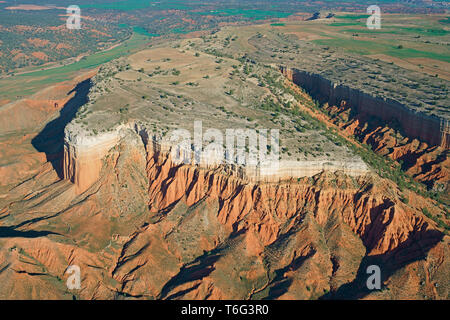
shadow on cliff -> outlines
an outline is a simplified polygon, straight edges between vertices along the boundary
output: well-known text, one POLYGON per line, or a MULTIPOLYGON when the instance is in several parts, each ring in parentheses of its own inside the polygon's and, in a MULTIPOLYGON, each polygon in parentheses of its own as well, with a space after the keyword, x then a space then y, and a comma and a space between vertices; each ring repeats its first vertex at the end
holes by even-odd
POLYGON ((435 246, 445 235, 437 230, 428 230, 421 232, 417 232, 396 248, 383 254, 370 256, 366 256, 362 259, 355 278, 352 282, 342 285, 336 290, 323 295, 320 299, 325 300, 354 300, 363 298, 373 291, 367 288, 366 281, 371 274, 367 274, 367 268, 371 265, 376 265, 380 267, 381 273, 381 283, 387 280, 398 270, 413 262, 426 259, 428 251, 435 246))
POLYGON ((298 257, 286 266, 280 269, 275 270, 275 278, 272 280, 270 285, 268 286, 269 288, 268 296, 263 298, 262 300, 273 300, 278 298, 284 294, 288 291, 293 281, 293 279, 284 275, 288 272, 293 272, 299 269, 304 263, 308 259, 315 255, 316 251, 317 250, 313 249, 304 256, 298 257))
POLYGON ((170 293, 177 287, 197 280, 201 280, 211 274, 216 269, 215 264, 222 256, 225 251, 233 249, 237 244, 238 242, 242 241, 244 235, 247 229, 242 229, 242 230, 232 233, 226 241, 211 251, 204 251, 203 255, 198 257, 191 262, 183 266, 177 274, 166 283, 162 289, 158 299, 163 299, 170 300, 178 298, 198 288, 199 284, 195 284, 190 288, 171 294, 170 293))
POLYGON ((50 162, 60 178, 63 178, 62 161, 64 137, 64 130, 66 126, 75 116, 79 108, 89 101, 87 96, 92 85, 90 78, 77 84, 78 85, 67 94, 69 95, 75 92, 75 94, 63 107, 60 111, 59 117, 49 122, 37 136, 33 138, 32 143, 35 149, 46 154, 47 161, 50 162))
POLYGON ((9 238, 16 237, 29 238, 33 238, 44 237, 50 235, 58 235, 60 234, 54 232, 48 231, 36 231, 32 230, 26 231, 20 231, 10 227, 0 227, 0 238, 9 238))
POLYGON ((200 280, 208 276, 211 272, 215 270, 214 264, 220 259, 221 255, 216 253, 208 254, 210 253, 205 253, 204 255, 197 258, 189 265, 181 268, 179 273, 165 284, 161 291, 159 299, 168 299, 166 300, 174 299, 195 289, 195 287, 176 294, 168 295, 174 288, 183 284, 197 280, 200 280))

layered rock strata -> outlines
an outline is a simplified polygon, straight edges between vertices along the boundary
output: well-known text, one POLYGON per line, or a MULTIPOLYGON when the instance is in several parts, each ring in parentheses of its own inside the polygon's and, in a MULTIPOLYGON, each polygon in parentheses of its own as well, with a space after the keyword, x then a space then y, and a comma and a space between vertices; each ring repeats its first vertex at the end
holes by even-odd
MULTIPOLYGON (((144 125, 133 122, 117 126, 113 131, 92 136, 75 124, 69 124, 65 131, 63 167, 64 179, 69 180, 75 184, 77 189, 80 193, 88 189, 99 177, 102 167, 102 161, 109 151, 130 131, 140 136, 145 145, 153 151, 166 155, 171 154, 176 145, 168 139, 155 134, 144 125)), ((340 171, 351 176, 365 175, 369 170, 366 164, 359 158, 343 160, 308 160, 304 161, 280 160, 273 166, 227 164, 223 162, 211 161, 212 158, 217 158, 217 154, 211 158, 206 156, 202 157, 200 163, 195 164, 193 154, 188 158, 193 160, 187 165, 194 165, 204 169, 219 170, 228 175, 252 182, 278 182, 284 180, 296 179, 304 177, 311 177, 323 171, 332 172, 340 171)), ((194 153, 190 149, 188 152, 194 153)))
POLYGON ((359 113, 366 114, 383 120, 387 122, 395 121, 400 125, 402 130, 411 138, 416 138, 429 144, 443 147, 448 149, 450 146, 450 124, 449 120, 433 115, 427 115, 411 108, 393 99, 377 97, 345 85, 336 83, 326 78, 321 75, 293 68, 288 68, 281 66, 280 69, 287 78, 303 88, 314 97, 318 99, 322 102, 327 102, 334 105, 340 105, 343 100, 359 113))

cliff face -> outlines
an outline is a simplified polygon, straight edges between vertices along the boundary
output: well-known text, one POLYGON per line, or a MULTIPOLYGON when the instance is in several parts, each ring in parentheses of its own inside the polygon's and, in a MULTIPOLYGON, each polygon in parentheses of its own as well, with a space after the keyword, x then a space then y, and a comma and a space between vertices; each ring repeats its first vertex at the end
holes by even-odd
POLYGON ((314 209, 315 216, 321 224, 326 222, 330 211, 339 212, 346 223, 350 225, 353 231, 359 234, 373 254, 383 254, 392 250, 408 239, 410 231, 423 224, 422 220, 404 211, 402 205, 384 197, 367 198, 371 183, 367 181, 367 167, 353 168, 352 171, 346 170, 344 164, 341 168, 321 166, 317 164, 308 164, 291 170, 285 170, 275 176, 269 181, 258 180, 246 171, 220 166, 196 166, 175 164, 172 160, 169 144, 161 144, 145 129, 134 124, 121 126, 100 138, 88 137, 68 133, 65 146, 64 175, 75 184, 77 193, 82 193, 100 179, 102 170, 108 170, 107 156, 115 146, 125 143, 132 147, 137 144, 144 144, 147 154, 147 173, 149 184, 149 210, 155 214, 169 210, 182 200, 189 208, 203 199, 213 197, 220 202, 218 217, 220 223, 234 229, 234 225, 251 211, 256 211, 258 216, 255 221, 269 219, 271 225, 257 231, 265 247, 277 239, 281 231, 281 225, 271 220, 270 215, 292 217, 313 203, 317 206, 325 205, 326 207, 314 209), (369 186, 365 193, 358 195, 359 191, 350 189, 345 192, 341 192, 330 187, 327 175, 334 172, 344 181, 353 176, 369 186), (351 211, 341 207, 332 208, 336 202, 340 205, 347 203, 354 207, 351 211), (292 184, 293 179, 307 183, 292 184), (395 225, 394 230, 388 231, 386 227, 395 225), (380 214, 385 217, 371 221, 380 214), (368 212, 375 215, 368 219, 368 212), (286 172, 295 175, 287 177, 286 172), (310 185, 311 177, 315 183, 310 185), (390 222, 385 224, 387 218, 390 222), (319 184, 319 188, 314 187, 319 184))
POLYGON ((283 174, 277 176, 277 184, 266 181, 257 181, 238 170, 226 170, 223 166, 208 167, 176 164, 172 160, 169 145, 156 143, 144 129, 133 126, 122 126, 98 140, 91 137, 68 135, 66 140, 64 173, 75 185, 78 193, 84 192, 96 182, 102 179, 101 172, 109 171, 114 164, 108 155, 118 146, 125 144, 132 149, 143 143, 147 153, 147 175, 149 183, 148 194, 149 198, 148 209, 155 214, 169 210, 181 201, 190 207, 207 198, 217 200, 220 204, 217 214, 218 221, 237 233, 241 227, 236 228, 236 224, 250 213, 255 214, 254 220, 263 223, 255 231, 262 241, 263 246, 269 245, 275 241, 282 230, 282 224, 273 219, 278 216, 286 219, 306 210, 312 210, 317 221, 322 224, 327 220, 330 212, 338 211, 344 221, 350 225, 353 231, 359 234, 373 254, 382 254, 392 250, 408 238, 409 233, 423 224, 423 220, 408 213, 402 205, 394 200, 375 195, 378 191, 373 190, 372 179, 365 167, 354 171, 351 176, 344 170, 328 170, 319 166, 314 169, 310 163, 310 169, 301 168, 296 173, 302 176, 295 177, 296 183, 283 174), (354 184, 352 175, 358 184, 368 185, 364 192, 355 188, 333 188, 330 179, 337 179, 337 184, 343 186, 354 184), (395 225, 394 230, 388 231, 386 227, 395 225), (345 209, 345 204, 351 205, 352 209, 345 209), (370 211, 374 216, 367 216, 370 211), (379 220, 378 215, 385 216, 379 220))
MULTIPOLYGON (((69 181, 59 181, 49 166, 40 174, 15 188, 11 194, 20 201, 5 200, 8 205, 0 210, 0 214, 11 217, 20 228, 4 227, 4 234, 18 233, 17 237, 0 238, 0 264, 4 270, 0 273, 0 298, 72 298, 72 294, 79 299, 119 299, 125 297, 148 299, 314 299, 322 297, 371 298, 448 298, 448 238, 439 231, 434 222, 421 214, 421 207, 428 207, 433 214, 438 210, 418 195, 408 194, 409 204, 404 204, 395 185, 370 173, 351 177, 338 171, 334 173, 327 171, 297 180, 278 183, 254 183, 220 169, 175 164, 167 151, 157 145, 140 129, 125 127, 118 131, 118 142, 102 157, 99 177, 80 196, 69 181), (383 282, 390 290, 370 293, 364 288, 367 264, 379 264, 383 272, 383 282), (79 265, 82 273, 82 290, 67 291, 65 270, 70 265, 79 265)), ((89 139, 71 136, 71 142, 88 145, 89 139)), ((83 175, 82 168, 75 167, 75 172, 83 175)), ((105 139, 104 148, 114 141, 105 139)))
POLYGON ((85 132, 77 133, 71 131, 69 126, 65 131, 64 146, 63 169, 63 175, 64 179, 69 180, 76 185, 77 191, 81 193, 91 186, 94 182, 98 180, 102 166, 102 160, 111 148, 117 145, 124 133, 124 127, 120 126, 113 132, 109 132, 98 137, 87 136, 85 132))
MULTIPOLYGON (((346 100, 338 100, 335 92, 328 95, 333 97, 335 103, 326 101, 322 107, 325 112, 318 115, 322 121, 335 125, 339 128, 341 133, 350 138, 354 138, 363 143, 370 145, 376 153, 390 158, 401 164, 402 169, 417 180, 425 184, 430 189, 442 193, 442 199, 448 200, 450 161, 448 156, 447 139, 448 133, 441 132, 443 146, 431 145, 420 137, 410 136, 405 136, 407 130, 398 130, 399 119, 393 117, 388 120, 383 120, 379 115, 373 115, 378 110, 386 110, 388 101, 376 100, 384 106, 366 112, 367 105, 356 106, 351 104, 346 100)), ((301 75, 294 76, 294 71, 287 69, 282 69, 288 79, 295 79, 299 82, 307 82, 306 78, 301 79, 301 75)), ((415 114, 408 111, 408 115, 415 115, 414 123, 423 122, 424 127, 430 126, 427 116, 423 119, 421 114, 415 114)), ((323 80, 326 85, 330 83, 318 76, 309 74, 304 77, 315 77, 307 85, 313 86, 323 80)), ((395 111, 395 105, 383 117, 387 119, 389 114, 396 115, 401 119, 401 108, 395 111)), ((292 89, 300 94, 303 94, 292 80, 289 82, 292 89)), ((432 132, 436 133, 439 128, 435 125, 428 133, 432 132)), ((321 90, 327 90, 328 86, 321 90)))
MULTIPOLYGON (((167 156, 172 150, 174 144, 155 135, 144 126, 134 123, 119 126, 113 131, 92 136, 73 123, 66 128, 65 133, 63 168, 64 179, 69 180, 76 185, 77 191, 81 193, 88 189, 99 177, 103 161, 110 149, 119 144, 120 140, 129 133, 138 135, 149 148, 151 152, 159 152, 167 156)), ((216 171, 251 182, 267 182, 276 183, 304 177, 311 177, 323 171, 330 172, 340 171, 350 176, 358 176, 366 174, 369 170, 365 163, 360 159, 356 158, 352 161, 315 160, 311 161, 296 161, 280 160, 278 165, 272 168, 210 163, 210 159, 204 156, 198 166, 202 168, 216 171)), ((191 159, 195 158, 191 154, 191 159)))
MULTIPOLYGON (((8 183, 0 197, 0 299, 123 299, 307 299, 330 298, 415 299, 448 299, 450 290, 449 238, 429 216, 445 216, 446 212, 434 202, 408 190, 401 191, 393 182, 372 174, 362 162, 314 161, 282 163, 280 171, 263 180, 253 169, 246 171, 232 166, 196 165, 178 165, 170 155, 171 145, 159 142, 151 131, 138 124, 131 123, 94 136, 71 122, 66 128, 64 142, 64 180, 60 180, 50 163, 44 163, 44 155, 36 152, 30 155, 41 160, 27 164, 33 173, 19 183, 8 183), (367 265, 380 265, 383 285, 390 290, 369 292, 365 286, 367 265), (68 290, 66 269, 72 265, 79 265, 82 274, 81 290, 68 290)), ((20 136, 12 143, 4 144, 30 148, 20 136)), ((407 151, 396 149, 397 154, 407 151)))
POLYGON ((391 251, 407 240, 413 230, 419 230, 426 226, 421 218, 411 215, 411 211, 395 200, 380 196, 387 191, 382 186, 373 187, 373 178, 368 175, 357 178, 357 184, 365 185, 364 192, 353 187, 340 189, 352 179, 341 173, 334 174, 325 172, 311 178, 305 178, 297 183, 265 184, 249 183, 235 177, 226 177, 220 173, 199 168, 174 165, 169 156, 149 150, 147 170, 150 183, 149 194, 150 201, 149 205, 150 211, 155 213, 167 211, 180 201, 191 207, 203 199, 217 199, 220 204, 217 214, 219 222, 235 232, 245 229, 245 225, 237 225, 239 221, 248 219, 257 224, 254 231, 263 246, 268 246, 278 239, 284 228, 282 221, 286 221, 302 212, 311 210, 318 224, 325 225, 330 216, 330 212, 336 212, 345 223, 362 238, 370 254, 381 254, 391 251), (333 188, 331 179, 336 179, 337 187, 333 188), (345 209, 346 204, 349 208, 345 209))
POLYGON ((373 124, 369 115, 363 114, 353 114, 348 106, 335 106, 325 105, 324 108, 331 117, 333 123, 340 127, 345 133, 356 138, 360 141, 371 146, 374 151, 381 155, 386 156, 398 162, 404 171, 433 190, 438 192, 442 192, 443 199, 448 199, 448 185, 450 174, 450 160, 447 155, 447 150, 440 147, 430 146, 426 143, 418 140, 403 136, 388 125, 373 124))
POLYGON ((318 99, 322 102, 327 102, 334 105, 340 105, 343 100, 358 112, 379 118, 387 122, 394 121, 400 124, 403 131, 411 138, 417 138, 431 145, 441 146, 444 148, 450 148, 450 125, 449 121, 438 117, 422 114, 407 107, 392 99, 385 99, 373 96, 353 88, 335 83, 327 79, 320 75, 296 69, 292 69, 281 67, 282 73, 289 79, 306 90, 314 97, 318 99))

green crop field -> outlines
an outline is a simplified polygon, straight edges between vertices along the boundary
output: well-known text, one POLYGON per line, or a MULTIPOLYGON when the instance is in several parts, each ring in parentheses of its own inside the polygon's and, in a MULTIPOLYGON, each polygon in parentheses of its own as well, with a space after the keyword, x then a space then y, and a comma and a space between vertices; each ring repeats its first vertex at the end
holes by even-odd
POLYGON ((367 19, 370 15, 365 14, 363 15, 340 15, 336 16, 336 18, 350 20, 356 20, 363 19, 367 19))
POLYGON ((395 41, 387 42, 381 42, 342 38, 337 38, 333 39, 326 39, 314 40, 315 43, 326 46, 343 48, 349 52, 363 55, 384 54, 399 58, 428 58, 448 62, 450 62, 450 56, 445 54, 441 54, 434 52, 424 51, 406 47, 399 48, 395 41))
POLYGON ((130 11, 148 8, 150 7, 155 9, 162 10, 168 10, 172 9, 179 10, 188 10, 192 8, 187 5, 182 1, 173 1, 164 3, 160 2, 153 2, 145 0, 129 0, 127 1, 112 1, 109 3, 102 3, 86 4, 81 6, 81 8, 90 8, 110 10, 130 11))
POLYGON ((330 26, 337 27, 354 26, 361 26, 365 25, 361 22, 335 22, 328 25, 330 26))
POLYGON ((349 52, 364 55, 370 55, 381 54, 403 59, 416 58, 427 58, 450 63, 449 46, 445 43, 449 42, 449 31, 446 25, 450 18, 422 16, 414 18, 408 15, 387 15, 382 17, 382 24, 381 29, 368 29, 366 26, 366 19, 369 15, 353 14, 342 14, 335 17, 330 21, 323 21, 315 25, 315 28, 309 28, 308 32, 322 36, 324 38, 313 40, 315 43, 326 46, 341 48, 349 52))
POLYGON ((117 58, 134 52, 141 48, 144 44, 150 40, 149 36, 135 32, 132 37, 120 45, 110 50, 99 52, 83 58, 79 61, 65 66, 57 67, 45 70, 40 70, 31 72, 24 74, 17 75, 0 80, 0 87, 2 88, 0 92, 0 99, 11 99, 17 96, 22 96, 32 94, 46 86, 73 78, 77 72, 84 71, 98 67, 102 64, 117 58))
POLYGON ((293 13, 288 12, 268 10, 246 9, 226 9, 222 10, 218 10, 202 12, 196 13, 201 15, 222 16, 242 16, 246 18, 254 19, 255 20, 259 20, 269 18, 285 18, 291 15, 293 13))

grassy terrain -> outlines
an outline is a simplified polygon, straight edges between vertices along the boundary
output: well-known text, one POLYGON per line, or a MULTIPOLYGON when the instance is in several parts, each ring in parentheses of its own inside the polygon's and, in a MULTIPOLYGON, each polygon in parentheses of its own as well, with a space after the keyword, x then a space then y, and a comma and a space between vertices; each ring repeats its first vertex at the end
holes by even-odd
POLYGON ((404 59, 425 58, 450 63, 449 44, 450 39, 448 25, 449 18, 442 15, 431 16, 387 15, 382 15, 382 28, 378 30, 371 30, 366 27, 366 20, 369 15, 347 14, 340 14, 328 21, 319 21, 315 24, 308 27, 307 32, 325 37, 313 41, 317 44, 344 49, 349 52, 364 55, 378 55, 382 54, 396 58, 404 59))
POLYGON ((335 17, 337 18, 347 20, 353 20, 366 19, 370 16, 368 15, 356 15, 351 14, 347 15, 339 15, 335 17))
POLYGON ((165 2, 155 2, 144 0, 129 0, 127 1, 112 1, 108 3, 99 3, 85 4, 80 7, 83 8, 90 8, 112 10, 131 11, 136 10, 143 9, 151 7, 160 10, 168 10, 172 9, 177 10, 188 10, 193 8, 185 4, 184 5, 185 1, 172 1, 164 3, 165 2))
POLYGON ((161 36, 158 34, 154 34, 150 33, 145 29, 141 27, 137 26, 133 26, 131 27, 127 24, 119 24, 119 27, 122 28, 130 28, 132 29, 134 33, 150 37, 154 37, 161 36))
POLYGON ((428 58, 446 62, 450 62, 450 56, 445 54, 441 54, 433 52, 419 50, 412 48, 402 47, 404 48, 398 48, 399 44, 394 42, 374 42, 365 40, 361 40, 354 38, 352 39, 338 38, 332 39, 325 39, 313 40, 317 44, 343 48, 349 52, 363 55, 384 54, 394 57, 401 58, 428 58))
POLYGON ((285 18, 291 15, 294 12, 288 12, 268 10, 248 9, 222 9, 224 10, 219 10, 203 12, 199 12, 198 14, 203 15, 208 15, 215 16, 219 15, 230 16, 242 16, 246 18, 254 19, 255 20, 259 20, 269 18, 285 18))
POLYGON ((14 76, 0 80, 0 99, 13 99, 19 96, 25 96, 36 92, 46 86, 71 79, 80 71, 96 68, 102 64, 115 59, 121 56, 127 55, 136 51, 144 45, 151 38, 141 33, 134 33, 131 38, 120 45, 112 49, 94 54, 83 58, 77 62, 68 65, 45 70, 36 71, 14 76))

